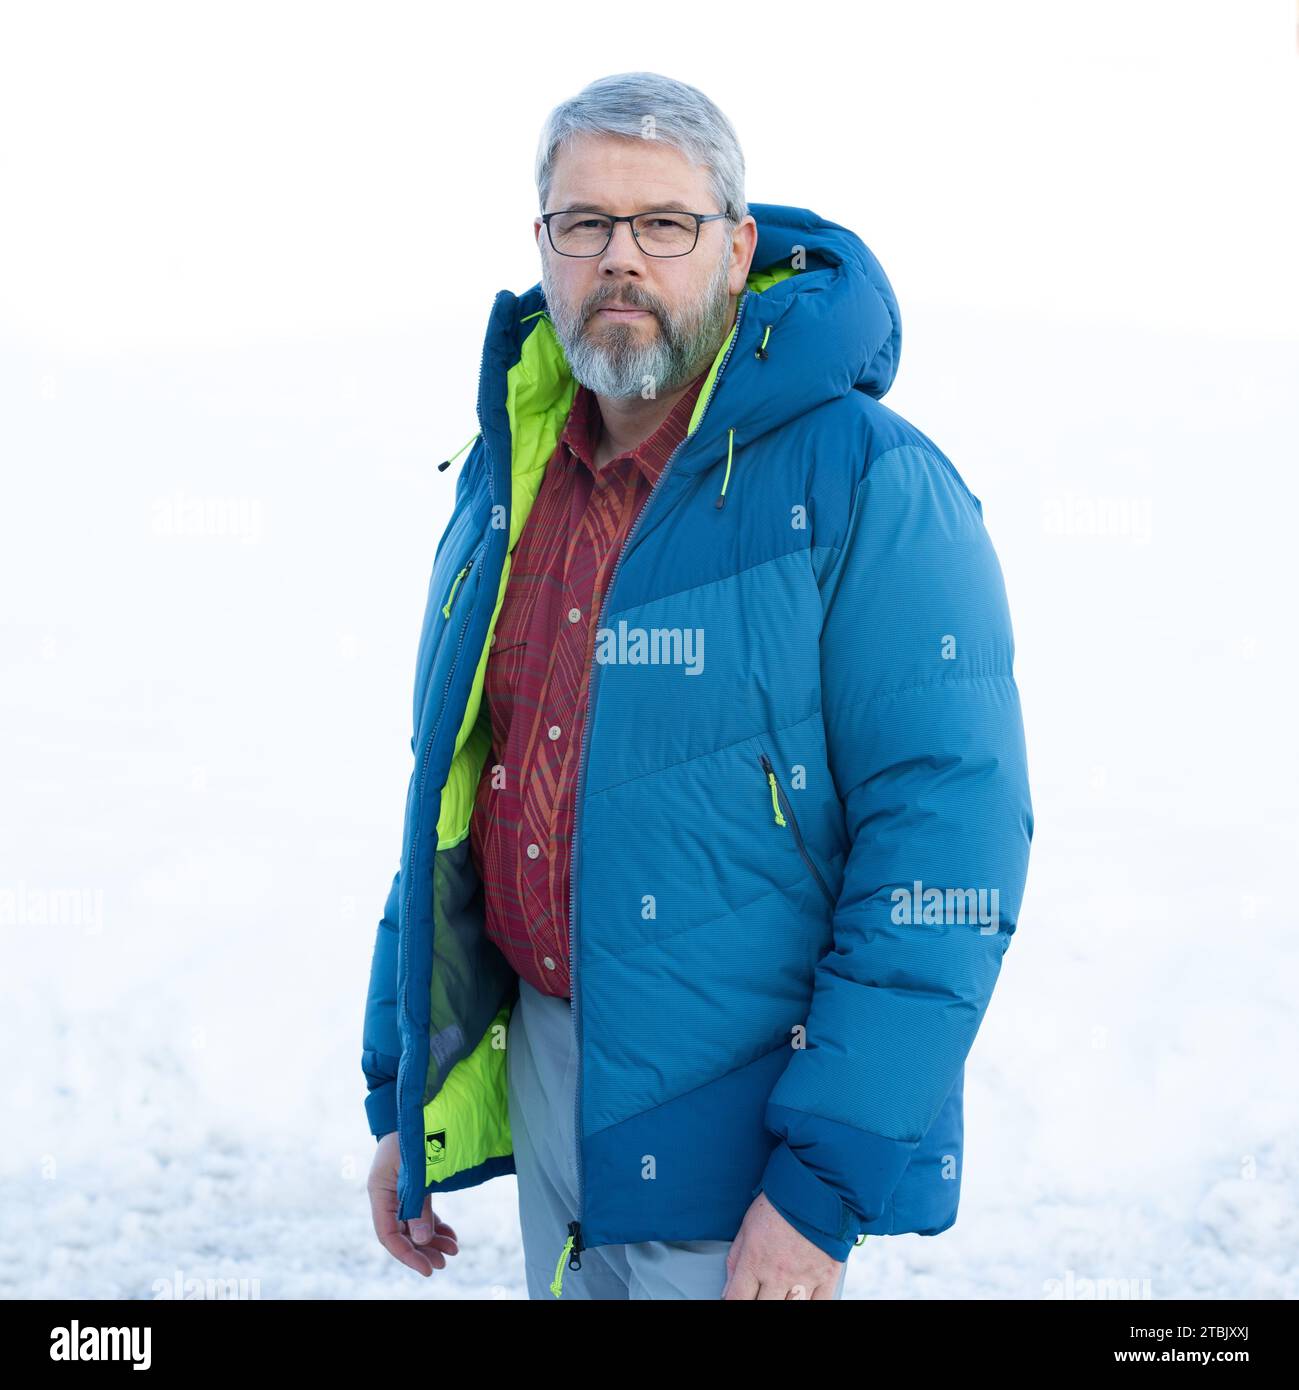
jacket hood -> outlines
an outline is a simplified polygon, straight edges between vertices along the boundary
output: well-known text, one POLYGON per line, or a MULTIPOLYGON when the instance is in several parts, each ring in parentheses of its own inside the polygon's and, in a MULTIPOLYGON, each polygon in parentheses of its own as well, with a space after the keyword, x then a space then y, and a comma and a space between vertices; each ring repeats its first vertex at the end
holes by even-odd
MULTIPOLYGON (((901 338, 900 315, 892 288, 877 258, 854 232, 805 208, 751 202, 748 209, 757 224, 758 240, 745 293, 740 296, 735 324, 717 354, 690 427, 690 443, 672 467, 682 474, 727 462, 733 451, 854 388, 879 399, 887 392, 897 372, 901 338)), ((539 282, 520 296, 503 290, 496 298, 486 337, 480 386, 480 421, 510 393, 505 377, 519 360, 526 340, 538 329, 547 336, 544 348, 530 343, 528 357, 545 360, 556 398, 571 397, 575 386, 547 313, 544 292, 539 282)))
POLYGON ((760 233, 751 270, 760 273, 791 266, 800 252, 804 267, 796 276, 762 291, 764 300, 779 306, 778 331, 787 356, 797 354, 819 369, 808 374, 808 401, 834 398, 855 387, 878 399, 892 386, 898 367, 901 337, 900 315, 893 290, 877 258, 854 232, 805 208, 760 203, 749 206, 760 233))

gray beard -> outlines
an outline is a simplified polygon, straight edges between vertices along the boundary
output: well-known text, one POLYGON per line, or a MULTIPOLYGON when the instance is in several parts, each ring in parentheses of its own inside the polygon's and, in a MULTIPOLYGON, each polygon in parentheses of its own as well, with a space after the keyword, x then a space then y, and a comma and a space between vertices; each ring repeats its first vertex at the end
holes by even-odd
POLYGON ((603 326, 599 344, 592 340, 580 311, 560 302, 550 278, 547 262, 543 260, 542 280, 549 313, 573 377, 595 394, 613 399, 652 398, 686 385, 710 364, 720 346, 730 309, 728 245, 697 305, 673 315, 629 284, 591 296, 586 306, 589 314, 604 301, 616 298, 648 308, 657 317, 659 329, 649 342, 641 343, 641 330, 632 324, 603 326))

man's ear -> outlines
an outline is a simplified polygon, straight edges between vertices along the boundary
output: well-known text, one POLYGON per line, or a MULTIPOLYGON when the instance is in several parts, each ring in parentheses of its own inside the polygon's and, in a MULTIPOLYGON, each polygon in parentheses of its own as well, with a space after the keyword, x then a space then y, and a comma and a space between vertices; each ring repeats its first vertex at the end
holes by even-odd
POLYGON ((742 240, 739 267, 741 271, 738 286, 734 284, 735 278, 733 273, 730 287, 732 295, 737 295, 743 292, 749 276, 756 251, 758 236, 756 220, 749 214, 737 226, 733 235, 733 256, 735 252, 735 240, 742 240))

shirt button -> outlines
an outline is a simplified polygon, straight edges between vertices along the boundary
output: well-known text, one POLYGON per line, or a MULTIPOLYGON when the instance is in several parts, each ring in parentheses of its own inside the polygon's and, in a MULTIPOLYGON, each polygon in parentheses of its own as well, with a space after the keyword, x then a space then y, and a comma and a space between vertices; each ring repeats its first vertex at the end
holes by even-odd
POLYGON ((496 638, 496 634, 497 633, 493 632, 490 637, 489 641, 489 645, 494 645, 496 638))
POLYGON ((559 726, 551 725, 548 730, 548 737, 552 740, 556 740, 560 737, 561 731, 559 726))
POLYGON ((540 851, 539 847, 536 843, 532 843, 527 846, 526 852, 529 859, 535 859, 539 857, 540 851))
POLYGON ((579 621, 581 617, 581 609, 574 607, 568 611, 568 619, 571 623, 575 623, 579 621))
POLYGON ((554 970, 556 967, 555 961, 551 957, 547 956, 543 958, 543 963, 546 969, 550 970, 554 970))

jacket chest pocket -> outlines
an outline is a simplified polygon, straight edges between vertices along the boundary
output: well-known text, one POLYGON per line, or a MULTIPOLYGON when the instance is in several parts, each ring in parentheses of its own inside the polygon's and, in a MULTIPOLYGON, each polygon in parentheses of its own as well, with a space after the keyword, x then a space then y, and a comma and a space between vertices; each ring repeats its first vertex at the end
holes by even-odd
POLYGON ((832 910, 835 905, 835 898, 807 848, 792 805, 768 755, 760 745, 756 747, 757 763, 766 781, 773 826, 790 835, 794 847, 832 910))
POLYGON ((528 646, 527 640, 505 641, 500 634, 494 632, 485 669, 484 689, 489 710, 494 748, 503 751, 506 747, 513 718, 515 698, 523 678, 528 646))
POLYGON ((484 680, 484 689, 489 706, 494 744, 499 749, 504 749, 510 730, 516 697, 525 677, 529 643, 529 626, 532 610, 525 596, 527 585, 517 573, 511 575, 490 637, 484 680))

